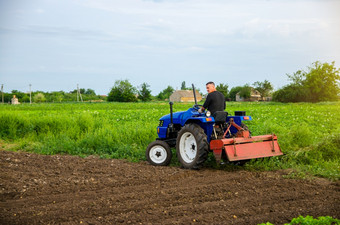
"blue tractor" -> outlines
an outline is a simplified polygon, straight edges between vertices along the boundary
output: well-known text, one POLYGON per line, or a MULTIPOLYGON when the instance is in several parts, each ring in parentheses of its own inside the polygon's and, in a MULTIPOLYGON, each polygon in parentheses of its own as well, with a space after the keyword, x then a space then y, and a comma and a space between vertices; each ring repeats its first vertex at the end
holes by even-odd
POLYGON ((282 155, 280 148, 277 141, 277 137, 274 134, 251 137, 248 127, 242 122, 252 120, 251 116, 246 116, 245 111, 236 111, 234 115, 228 115, 228 113, 223 111, 216 112, 212 117, 209 111, 201 113, 198 111, 202 105, 197 104, 195 88, 193 84, 193 91, 195 100, 195 104, 186 111, 177 112, 173 113, 173 103, 169 101, 170 109, 170 114, 161 117, 157 129, 158 138, 153 142, 148 145, 146 152, 147 161, 152 165, 159 166, 165 166, 170 163, 172 156, 171 148, 176 147, 177 157, 183 168, 192 169, 199 169, 207 159, 209 152, 213 152, 217 162, 219 162, 223 159, 229 161, 238 161, 282 155))

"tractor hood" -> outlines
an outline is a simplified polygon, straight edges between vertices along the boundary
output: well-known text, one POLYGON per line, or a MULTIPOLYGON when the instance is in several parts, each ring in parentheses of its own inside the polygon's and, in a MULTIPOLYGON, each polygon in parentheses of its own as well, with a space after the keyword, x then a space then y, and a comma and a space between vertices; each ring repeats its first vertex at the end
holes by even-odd
MULTIPOLYGON (((181 112, 177 112, 173 113, 173 123, 178 124, 176 123, 180 123, 182 115, 183 115, 183 113, 187 112, 185 111, 179 111, 181 112)), ((170 123, 170 114, 169 114, 167 115, 166 115, 160 118, 160 120, 162 120, 167 124, 163 124, 166 125, 169 123, 170 123)))
MULTIPOLYGON (((198 120, 202 122, 202 123, 209 122, 214 122, 214 118, 211 117, 209 118, 208 119, 204 113, 200 113, 196 110, 198 109, 190 108, 186 111, 182 111, 173 113, 173 124, 179 124, 182 126, 184 126, 187 122, 189 120, 198 120)), ((163 121, 162 124, 163 127, 167 127, 170 123, 171 117, 170 119, 170 114, 169 114, 160 118, 161 121, 163 121)))

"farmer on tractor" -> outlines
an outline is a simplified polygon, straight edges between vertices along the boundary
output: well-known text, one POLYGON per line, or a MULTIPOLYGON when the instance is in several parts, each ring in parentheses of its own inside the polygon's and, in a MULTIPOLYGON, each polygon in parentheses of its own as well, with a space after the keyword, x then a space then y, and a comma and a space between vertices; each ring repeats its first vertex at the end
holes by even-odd
POLYGON ((207 159, 209 152, 213 152, 217 163, 223 160, 233 162, 237 162, 251 159, 269 157, 283 155, 277 141, 277 136, 273 134, 269 135, 251 136, 248 127, 242 122, 252 120, 251 116, 247 116, 245 111, 235 111, 235 115, 229 115, 224 111, 225 107, 225 99, 222 93, 217 91, 213 82, 208 82, 206 86, 208 93, 204 106, 197 104, 194 84, 193 86, 193 92, 195 103, 192 107, 185 111, 173 112, 173 103, 169 101, 170 110, 170 114, 165 115, 159 119, 159 124, 157 127, 157 132, 158 138, 149 144, 146 150, 146 158, 150 164, 157 166, 165 166, 170 164, 172 156, 172 152, 171 148, 176 148, 177 157, 183 168, 192 169, 199 169, 207 159), (204 113, 204 109, 210 109, 204 113))
POLYGON ((211 81, 206 84, 206 89, 208 93, 207 97, 202 107, 198 111, 199 113, 203 113, 205 109, 208 109, 213 117, 215 116, 215 112, 218 111, 224 111, 226 107, 225 98, 223 94, 221 92, 217 91, 215 86, 214 82, 211 81))

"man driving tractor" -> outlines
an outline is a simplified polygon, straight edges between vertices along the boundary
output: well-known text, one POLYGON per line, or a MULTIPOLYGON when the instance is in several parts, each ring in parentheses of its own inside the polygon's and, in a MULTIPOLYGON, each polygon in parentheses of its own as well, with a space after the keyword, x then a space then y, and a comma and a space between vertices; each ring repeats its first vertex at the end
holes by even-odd
POLYGON ((206 84, 206 89, 208 93, 207 97, 204 103, 202 108, 199 109, 200 114, 201 113, 206 109, 208 109, 213 117, 216 111, 224 111, 226 107, 225 98, 223 94, 221 92, 217 91, 215 86, 214 82, 211 81, 206 84))

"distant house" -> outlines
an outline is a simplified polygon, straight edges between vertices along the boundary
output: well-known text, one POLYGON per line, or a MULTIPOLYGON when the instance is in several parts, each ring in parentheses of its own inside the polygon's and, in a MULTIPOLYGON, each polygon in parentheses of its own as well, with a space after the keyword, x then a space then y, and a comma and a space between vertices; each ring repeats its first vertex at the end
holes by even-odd
POLYGON ((16 98, 16 95, 13 95, 13 98, 11 100, 11 104, 20 104, 18 100, 18 98, 16 98))
POLYGON ((272 101, 272 97, 270 96, 266 97, 262 97, 262 101, 272 101))
POLYGON ((246 98, 246 99, 240 96, 240 93, 237 93, 236 96, 236 101, 240 102, 241 101, 261 101, 262 99, 260 92, 256 91, 258 90, 252 89, 251 91, 250 98, 246 98))
MULTIPOLYGON (((170 97, 170 101, 175 102, 195 102, 193 92, 192 90, 177 90, 171 94, 170 97)), ((197 101, 201 101, 202 99, 202 97, 200 93, 196 90, 196 95, 197 101)))

